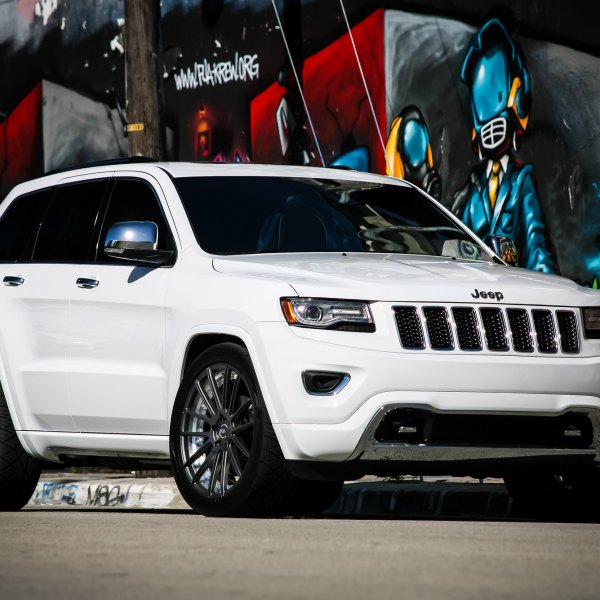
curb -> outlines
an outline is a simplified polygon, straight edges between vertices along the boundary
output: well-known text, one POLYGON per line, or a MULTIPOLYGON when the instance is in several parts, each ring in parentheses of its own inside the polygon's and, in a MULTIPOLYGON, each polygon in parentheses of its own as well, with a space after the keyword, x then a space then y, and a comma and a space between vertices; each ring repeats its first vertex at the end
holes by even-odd
POLYGON ((54 506, 68 506, 87 507, 145 509, 185 509, 189 508, 179 493, 175 483, 172 478, 143 479, 122 477, 73 479, 66 476, 44 480, 44 476, 38 484, 27 506, 47 507, 54 506))
MULTIPOLYGON (((525 516, 516 511, 510 496, 502 483, 477 483, 473 480, 454 480, 450 478, 420 481, 412 480, 395 482, 383 481, 362 481, 346 483, 336 501, 325 513, 330 516, 369 516, 373 517, 446 519, 459 518, 494 519, 521 518, 525 516)), ((180 494, 172 477, 142 479, 122 476, 106 477, 90 475, 75 476, 67 474, 44 474, 27 506, 43 508, 59 507, 174 510, 191 510, 180 494)))

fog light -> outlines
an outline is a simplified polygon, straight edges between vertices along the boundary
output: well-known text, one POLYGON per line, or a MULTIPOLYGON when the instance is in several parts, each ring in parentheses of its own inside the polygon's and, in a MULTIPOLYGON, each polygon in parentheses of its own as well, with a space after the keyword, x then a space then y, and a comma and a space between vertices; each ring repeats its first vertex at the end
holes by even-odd
POLYGON ((303 371, 302 376, 303 383, 307 392, 312 395, 331 395, 336 394, 344 388, 350 380, 350 376, 346 373, 321 371, 303 371))

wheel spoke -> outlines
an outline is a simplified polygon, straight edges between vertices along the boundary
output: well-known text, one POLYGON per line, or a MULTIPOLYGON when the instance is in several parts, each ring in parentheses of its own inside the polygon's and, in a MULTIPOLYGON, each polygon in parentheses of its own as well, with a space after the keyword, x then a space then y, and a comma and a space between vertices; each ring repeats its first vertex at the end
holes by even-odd
POLYGON ((217 453, 215 453, 213 448, 206 458, 204 462, 199 468, 195 474, 192 480, 192 485, 199 481, 202 476, 214 463, 217 453))
POLYGON ((213 494, 215 485, 217 481, 217 474, 219 470, 219 459, 222 458, 222 453, 220 449, 215 449, 215 458, 211 470, 208 486, 208 491, 209 499, 213 494))
POLYGON ((229 412, 231 413, 235 406, 235 402, 237 397, 240 379, 240 375, 238 373, 232 384, 230 393, 229 412))
POLYGON ((239 462, 239 460, 236 447, 230 443, 227 448, 227 452, 229 457, 230 464, 231 464, 238 477, 241 477, 242 473, 242 468, 239 462))
POLYGON ((252 399, 248 398, 236 411, 231 417, 232 421, 235 421, 239 419, 252 405, 252 399))
POLYGON ((179 435, 183 437, 200 437, 207 438, 211 436, 211 432, 209 430, 208 432, 204 431, 195 431, 192 430, 188 431, 182 431, 179 435))
POLYGON ((254 426, 254 422, 253 420, 236 426, 231 429, 231 434, 234 435, 254 426))
POLYGON ((224 495, 227 490, 228 486, 229 474, 229 455, 226 449, 221 453, 221 495, 224 495))
POLYGON ((221 411, 223 407, 220 396, 218 392, 216 382, 211 368, 207 367, 206 371, 207 375, 213 394, 214 401, 218 410, 221 411))
POLYGON ((199 380, 196 378, 195 384, 198 392, 207 408, 211 412, 213 416, 217 414, 218 411, 212 403, 205 392, 199 380))
POLYGON ((251 455, 246 445, 242 439, 238 436, 234 436, 233 438, 232 436, 232 441, 242 454, 247 458, 251 455))
POLYGON ((216 424, 216 419, 210 415, 188 408, 184 409, 184 411, 187 414, 191 416, 199 419, 208 423, 212 425, 216 424))
POLYGON ((230 408, 230 403, 228 395, 229 393, 229 380, 231 369, 229 364, 226 365, 223 377, 222 394, 222 402, 223 408, 225 412, 229 412, 230 408))
POLYGON ((184 468, 186 468, 193 464, 197 460, 204 454, 209 451, 211 446, 212 446, 212 442, 206 442, 192 454, 184 464, 184 468))

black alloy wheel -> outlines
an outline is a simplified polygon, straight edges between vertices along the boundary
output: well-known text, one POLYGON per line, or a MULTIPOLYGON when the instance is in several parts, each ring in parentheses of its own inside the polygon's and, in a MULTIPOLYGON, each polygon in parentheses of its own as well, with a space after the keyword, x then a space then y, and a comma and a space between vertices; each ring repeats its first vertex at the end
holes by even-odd
POLYGON ((217 516, 232 516, 274 514, 289 500, 292 479, 287 468, 268 415, 247 350, 235 344, 225 342, 205 351, 187 370, 174 403, 170 433, 171 454, 175 479, 183 497, 193 509, 202 514, 217 516))

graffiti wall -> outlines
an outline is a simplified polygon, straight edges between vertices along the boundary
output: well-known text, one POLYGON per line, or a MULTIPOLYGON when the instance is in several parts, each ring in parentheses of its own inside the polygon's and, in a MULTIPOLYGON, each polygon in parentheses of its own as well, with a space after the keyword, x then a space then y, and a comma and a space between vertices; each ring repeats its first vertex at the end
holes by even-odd
POLYGON ((0 7, 0 199, 18 182, 52 169, 77 163, 127 155, 127 146, 119 113, 124 104, 123 49, 121 31, 123 20, 122 2, 114 0, 98 0, 94 3, 70 2, 63 0, 2 0, 0 7))
POLYGON ((397 11, 386 12, 386 74, 388 105, 387 113, 389 154, 394 172, 399 172, 402 164, 408 163, 407 176, 426 188, 432 172, 438 174, 441 201, 481 236, 491 233, 508 235, 517 241, 522 266, 548 272, 557 271, 591 286, 599 267, 598 229, 600 214, 597 192, 600 107, 596 101, 600 81, 591 75, 600 68, 600 58, 558 44, 528 38, 511 31, 498 19, 489 19, 476 28, 460 21, 397 11), (396 118, 412 105, 420 114, 419 125, 399 136, 396 118), (421 167, 418 141, 426 138, 430 146, 431 164, 421 167))
MULTIPOLYGON (((181 160, 338 165, 403 177, 427 190, 481 236, 491 233, 511 236, 518 245, 520 266, 547 272, 559 272, 591 287, 600 276, 600 78, 600 50, 592 19, 585 19, 585 3, 550 0, 542 4, 520 0, 448 1, 370 0, 162 0, 159 60, 169 157, 181 160)), ((0 197, 18 181, 56 167, 127 154, 127 140, 122 131, 126 116, 122 29, 124 25, 122 0, 76 3, 63 0, 2 0, 0 12, 0 197)))

